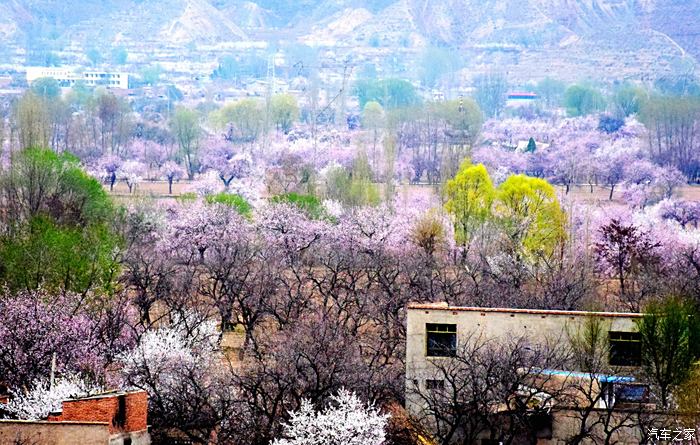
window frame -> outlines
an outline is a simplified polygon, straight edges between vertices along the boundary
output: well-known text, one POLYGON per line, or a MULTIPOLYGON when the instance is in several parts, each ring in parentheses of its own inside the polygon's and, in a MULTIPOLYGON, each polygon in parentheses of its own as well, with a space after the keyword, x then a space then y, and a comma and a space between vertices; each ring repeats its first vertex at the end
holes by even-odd
POLYGON ((456 354, 458 342, 457 331, 457 325, 454 323, 426 323, 425 326, 426 337, 425 346, 425 356, 433 358, 448 357, 454 357, 456 354), (431 334, 444 335, 449 335, 454 337, 452 342, 453 344, 449 350, 442 353, 436 353, 436 348, 431 348, 430 346, 431 334))
MULTIPOLYGON (((638 367, 642 365, 641 342, 641 336, 638 332, 628 331, 608 331, 608 340, 609 354, 608 361, 611 366, 630 367, 638 367), (616 354, 618 345, 624 345, 627 344, 635 344, 635 349, 632 354, 616 354), (634 355, 635 356, 630 359, 630 355, 634 355)), ((627 349, 627 353, 631 350, 627 349)))
POLYGON ((445 382, 444 379, 427 379, 426 378, 425 383, 426 390, 433 391, 435 391, 444 390, 445 386, 445 382))

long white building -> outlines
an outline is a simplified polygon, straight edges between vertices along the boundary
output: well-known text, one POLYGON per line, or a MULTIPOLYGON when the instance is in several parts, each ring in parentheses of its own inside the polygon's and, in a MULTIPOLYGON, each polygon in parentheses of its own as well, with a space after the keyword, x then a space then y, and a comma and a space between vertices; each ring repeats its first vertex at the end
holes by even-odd
POLYGON ((61 86, 68 87, 74 85, 76 81, 84 81, 87 86, 104 86, 108 88, 125 89, 129 89, 129 73, 92 70, 83 70, 75 68, 55 67, 27 67, 27 81, 30 85, 38 79, 48 77, 57 80, 61 86))

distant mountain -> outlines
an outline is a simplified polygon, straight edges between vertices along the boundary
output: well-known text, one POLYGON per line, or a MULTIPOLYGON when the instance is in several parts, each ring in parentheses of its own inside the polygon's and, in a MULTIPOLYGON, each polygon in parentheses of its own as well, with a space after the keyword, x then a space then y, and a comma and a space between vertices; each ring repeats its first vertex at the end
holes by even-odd
POLYGON ((538 78, 548 73, 571 79, 602 76, 631 77, 692 70, 700 55, 700 1, 694 0, 256 0, 6 0, 0 3, 0 37, 23 44, 29 40, 107 45, 149 42, 175 45, 237 41, 252 39, 295 40, 309 44, 338 44, 347 48, 372 46, 414 48, 417 52, 425 45, 447 46, 462 52, 472 72, 494 68, 507 72, 514 78, 538 78))
POLYGON ((236 41, 247 39, 246 33, 233 21, 228 18, 208 0, 82 0, 78 1, 48 0, 10 0, 23 7, 24 15, 15 19, 15 39, 40 34, 47 38, 90 43, 99 46, 132 41, 139 42, 155 40, 173 44, 196 42, 236 41))
MULTIPOLYGON (((700 55, 700 2, 678 0, 400 0, 370 15, 365 12, 370 9, 361 2, 353 9, 347 8, 314 23, 306 40, 365 41, 370 35, 376 35, 382 43, 396 44, 397 40, 427 43, 461 49, 473 72, 495 69, 507 72, 512 79, 525 80, 551 74, 570 80, 605 76, 619 78, 649 76, 692 70, 700 55)), ((313 10, 340 8, 347 6, 342 1, 328 1, 313 10)))

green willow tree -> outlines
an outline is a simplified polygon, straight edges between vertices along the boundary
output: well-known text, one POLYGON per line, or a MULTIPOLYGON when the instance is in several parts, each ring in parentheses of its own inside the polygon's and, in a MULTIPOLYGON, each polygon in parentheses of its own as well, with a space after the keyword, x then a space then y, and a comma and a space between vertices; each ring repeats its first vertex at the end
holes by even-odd
POLYGON ((473 165, 466 159, 455 176, 445 184, 446 199, 445 208, 452 215, 457 243, 466 247, 478 231, 486 224, 490 224, 497 228, 503 239, 508 241, 508 248, 515 254, 533 258, 551 255, 566 237, 565 227, 566 219, 556 196, 554 188, 544 180, 523 175, 513 175, 495 188, 484 165, 473 165))
POLYGON ((57 291, 73 291, 85 294, 91 291, 110 292, 116 279, 119 267, 117 262, 120 240, 112 225, 117 215, 112 203, 100 184, 84 172, 72 156, 58 155, 49 150, 30 148, 18 153, 13 157, 11 167, 0 176, 0 205, 7 211, 1 216, 3 227, 0 237, 0 282, 12 289, 32 289, 41 288, 57 291))
POLYGON ((558 201, 554 188, 545 180, 524 175, 512 175, 498 187, 498 191, 494 213, 499 220, 514 249, 524 248, 525 253, 541 256, 550 256, 566 237, 565 229, 566 217, 558 201))
POLYGON ((295 97, 289 94, 278 94, 273 96, 270 101, 270 110, 272 122, 274 123, 277 130, 280 130, 285 133, 289 132, 292 126, 299 118, 299 107, 295 98, 295 97))
POLYGON ((24 94, 15 104, 12 111, 12 120, 17 130, 17 137, 20 148, 25 148, 37 146, 49 146, 51 135, 51 116, 46 100, 30 91, 24 94))
POLYGON ((196 111, 179 107, 176 111, 170 122, 170 127, 178 143, 180 155, 184 160, 186 165, 189 179, 193 179, 197 167, 196 162, 196 154, 199 148, 199 142, 202 131, 199 122, 199 117, 196 111))
POLYGON ((581 85, 571 85, 565 92, 564 97, 564 101, 567 111, 570 116, 584 116, 605 109, 605 101, 601 93, 593 87, 581 85))
POLYGON ((455 235, 457 243, 461 245, 468 245, 477 230, 488 220, 492 218, 492 205, 496 195, 494 186, 486 169, 482 164, 472 165, 469 161, 465 160, 454 178, 448 181, 445 186, 446 201, 445 206, 446 210, 452 215, 455 228, 455 235))

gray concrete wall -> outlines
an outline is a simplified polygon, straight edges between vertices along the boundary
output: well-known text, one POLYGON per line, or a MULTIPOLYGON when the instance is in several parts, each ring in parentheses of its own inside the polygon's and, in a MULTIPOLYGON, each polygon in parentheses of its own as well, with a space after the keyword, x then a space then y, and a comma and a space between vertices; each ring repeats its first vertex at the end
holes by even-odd
POLYGON ((151 445, 151 440, 149 432, 146 430, 136 432, 116 434, 111 435, 109 441, 109 445, 123 445, 127 439, 130 439, 132 445, 151 445))
POLYGON ((76 422, 21 421, 13 420, 0 420, 0 444, 43 445, 107 445, 109 440, 108 423, 76 422))

